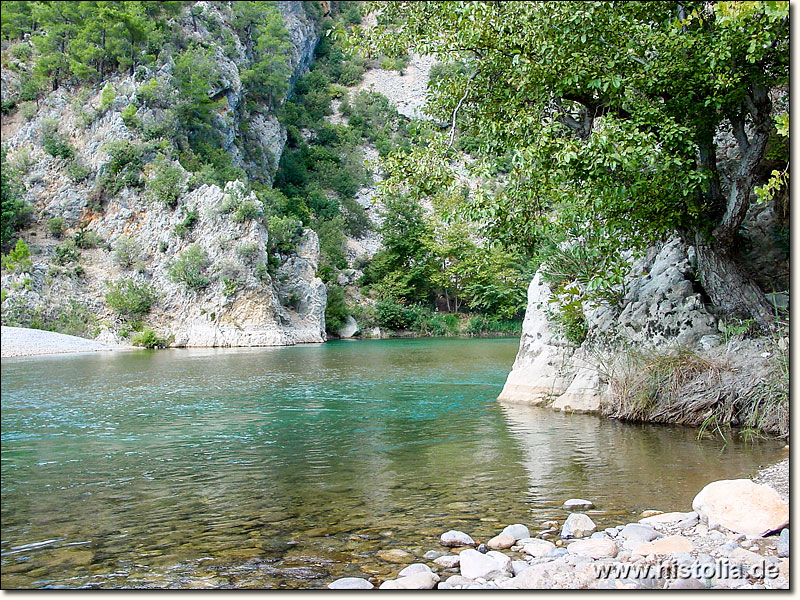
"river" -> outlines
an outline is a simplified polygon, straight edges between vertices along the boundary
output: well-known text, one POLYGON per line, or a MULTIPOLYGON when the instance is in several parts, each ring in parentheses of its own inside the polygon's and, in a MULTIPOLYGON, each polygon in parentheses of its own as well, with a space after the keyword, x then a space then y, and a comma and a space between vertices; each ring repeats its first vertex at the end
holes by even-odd
POLYGON ((352 341, 283 348, 174 350, 2 359, 2 547, 2 587, 249 587, 318 588, 342 576, 392 576, 400 567, 377 558, 378 550, 397 548, 419 555, 438 546, 438 535, 457 528, 485 541, 508 523, 522 522, 533 529, 549 518, 564 520, 561 504, 572 496, 592 500, 598 508, 588 513, 601 526, 625 523, 644 509, 689 510, 693 495, 705 484, 716 479, 743 477, 782 457, 780 444, 696 440, 696 429, 619 423, 589 415, 564 415, 550 410, 496 402, 518 347, 518 339, 432 339, 352 341))

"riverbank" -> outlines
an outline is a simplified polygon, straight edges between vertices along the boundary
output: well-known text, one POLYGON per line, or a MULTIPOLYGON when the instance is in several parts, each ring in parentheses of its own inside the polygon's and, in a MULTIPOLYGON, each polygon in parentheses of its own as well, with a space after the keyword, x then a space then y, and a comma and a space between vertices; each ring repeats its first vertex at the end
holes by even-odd
POLYGON ((131 348, 127 346, 115 345, 49 331, 27 328, 1 326, 0 335, 0 354, 3 358, 52 354, 78 353, 121 350, 131 348))
POLYGON ((575 498, 564 501, 571 513, 563 522, 547 521, 530 528, 522 524, 509 525, 484 542, 460 531, 443 532, 438 543, 419 557, 400 549, 382 551, 385 561, 405 564, 394 579, 382 581, 350 577, 333 581, 327 586, 332 589, 475 589, 789 589, 789 515, 788 500, 789 458, 760 471, 754 479, 724 480, 710 483, 697 493, 688 512, 644 511, 639 520, 599 530, 583 511, 593 507, 592 502, 575 498))

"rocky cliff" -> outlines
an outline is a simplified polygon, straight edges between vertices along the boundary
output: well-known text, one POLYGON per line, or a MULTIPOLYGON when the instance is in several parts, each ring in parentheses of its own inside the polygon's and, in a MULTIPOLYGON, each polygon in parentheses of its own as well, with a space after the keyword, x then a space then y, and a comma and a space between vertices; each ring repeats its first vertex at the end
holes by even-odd
MULTIPOLYGON (((276 248, 262 216, 266 211, 260 200, 238 180, 224 185, 191 183, 191 173, 162 155, 163 147, 150 141, 145 128, 131 126, 132 119, 145 124, 158 117, 159 108, 135 102, 143 86, 169 78, 174 61, 158 66, 140 67, 133 76, 119 74, 93 89, 63 85, 40 100, 34 113, 3 118, 3 140, 9 162, 23 174, 24 198, 34 209, 34 220, 20 234, 31 250, 31 267, 3 268, 3 324, 45 326, 59 321, 82 320, 87 329, 82 334, 116 342, 129 333, 125 322, 104 300, 110 284, 128 279, 156 290, 157 297, 144 322, 177 346, 259 346, 325 341, 326 287, 316 275, 320 245, 312 230, 296 231, 293 243, 276 248), (191 287, 175 281, 174 266, 190 250, 203 257, 200 268, 207 285, 191 287), (177 196, 167 204, 152 198, 160 168, 170 171, 177 196), (71 159, 45 151, 48 135, 57 137, 73 150, 71 159), (113 191, 98 195, 98 186, 115 172, 132 176, 113 191), (115 91, 110 105, 102 96, 104 87, 115 91), (121 247, 132 259, 120 261, 121 247), (50 220, 63 220, 56 231, 50 220), (234 212, 243 203, 247 211, 234 212)), ((248 176, 269 181, 276 170, 287 135, 270 106, 243 107, 242 71, 247 63, 247 42, 236 35, 229 6, 224 3, 197 2, 179 18, 188 40, 214 49, 213 60, 218 78, 208 97, 221 101, 215 121, 225 149, 248 176), (217 43, 223 31, 228 43, 217 43)), ((320 29, 299 2, 278 2, 291 44, 291 82, 309 68, 320 29)), ((18 77, 3 70, 3 98, 13 97, 18 77)))

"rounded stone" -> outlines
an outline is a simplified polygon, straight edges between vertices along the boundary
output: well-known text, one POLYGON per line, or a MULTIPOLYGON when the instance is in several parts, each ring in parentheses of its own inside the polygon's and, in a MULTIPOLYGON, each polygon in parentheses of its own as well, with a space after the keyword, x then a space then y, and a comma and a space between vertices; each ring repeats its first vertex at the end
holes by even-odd
POLYGON ((361 589, 373 589, 374 585, 365 579, 354 577, 346 577, 335 580, 327 585, 328 589, 350 590, 361 589))
POLYGON ((444 546, 450 547, 465 546, 475 546, 476 544, 474 540, 467 534, 463 532, 455 530, 450 530, 440 535, 440 543, 444 546))
POLYGON ((747 478, 736 480, 723 480, 710 483, 701 490, 693 500, 692 507, 701 517, 708 520, 710 528, 720 525, 734 532, 757 536, 780 528, 789 522, 789 505, 774 489, 766 485, 757 484, 747 478))
POLYGON ((563 506, 568 510, 579 509, 590 509, 595 507, 594 503, 590 501, 582 499, 570 499, 565 502, 563 506))

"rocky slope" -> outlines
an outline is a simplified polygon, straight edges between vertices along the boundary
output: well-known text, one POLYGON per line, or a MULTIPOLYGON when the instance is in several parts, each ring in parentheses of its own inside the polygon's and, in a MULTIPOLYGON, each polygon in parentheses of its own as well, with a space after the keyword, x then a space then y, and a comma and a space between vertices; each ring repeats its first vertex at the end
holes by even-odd
MULTIPOLYGON (((146 147, 142 132, 127 125, 122 112, 133 104, 138 91, 148 82, 168 78, 174 63, 168 62, 158 68, 140 70, 133 76, 117 75, 107 83, 115 90, 111 106, 102 106, 102 85, 93 90, 62 87, 46 96, 28 122, 19 114, 3 119, 3 139, 9 162, 24 172, 25 199, 34 207, 36 219, 21 235, 31 249, 31 270, 3 270, 3 323, 28 324, 35 320, 51 322, 77 311, 97 317, 87 334, 108 341, 119 341, 124 326, 103 300, 109 282, 126 278, 151 285, 159 296, 146 322, 177 346, 231 346, 276 345, 325 341, 325 285, 315 276, 320 252, 315 232, 304 230, 293 251, 280 252, 280 263, 267 269, 270 235, 259 218, 235 218, 229 207, 246 203, 255 217, 265 212, 261 202, 238 182, 230 182, 222 189, 216 185, 186 186, 190 175, 177 162, 167 165, 180 174, 179 210, 152 199, 142 187, 128 186, 98 201, 93 191, 110 166, 109 143, 126 142, 143 149, 145 165, 158 161, 158 147, 146 147), (195 246, 208 258, 203 274, 212 282, 199 291, 175 282, 168 272, 179 256, 195 246), (65 261, 57 256, 63 245, 48 232, 47 222, 54 217, 64 218, 64 240, 80 233, 97 241, 80 249, 77 259, 65 261), (52 125, 73 148, 75 157, 71 162, 44 152, 43 131, 52 125), (132 240, 136 264, 120 266, 114 249, 132 240), (76 164, 85 172, 75 175, 76 164)), ((235 34, 230 9, 221 3, 196 2, 194 19, 185 10, 181 24, 189 40, 215 47, 213 60, 220 77, 208 96, 225 100, 215 121, 225 149, 245 172, 269 180, 276 169, 287 135, 272 109, 243 110, 242 70, 246 64, 246 43, 235 34), (231 35, 225 51, 217 38, 223 28, 231 35)), ((291 43, 291 82, 308 69, 320 34, 317 23, 306 14, 301 2, 278 2, 291 43)), ((142 123, 157 117, 157 109, 141 105, 134 115, 142 123)), ((4 70, 3 97, 14 96, 15 79, 4 70)), ((150 164, 142 171, 148 183, 156 175, 150 164)))
MULTIPOLYGON (((684 415, 702 409, 706 417, 690 416, 684 422, 699 425, 710 415, 704 411, 727 394, 734 403, 737 397, 745 397, 765 382, 773 382, 776 364, 787 357, 788 338, 740 339, 747 327, 727 322, 723 315, 713 315, 695 281, 694 248, 676 238, 646 252, 644 256, 632 263, 625 281, 626 294, 617 306, 583 304, 588 333, 584 343, 577 345, 566 340, 550 315, 552 294, 539 272, 529 286, 528 303, 518 355, 499 397, 500 401, 521 402, 571 412, 604 412, 617 416, 664 422, 682 422, 684 415), (636 394, 625 387, 646 380, 647 373, 637 375, 634 371, 649 368, 648 363, 637 363, 630 357, 648 355, 676 358, 674 363, 661 362, 662 367, 678 373, 671 381, 673 396, 686 392, 681 409, 658 405, 620 408, 621 399, 636 394), (713 388, 718 391, 716 400, 704 398, 713 388), (702 408, 690 405, 694 397, 702 400, 702 408)), ((788 433, 788 406, 769 405, 770 433, 784 435, 788 433)), ((778 293, 769 296, 779 306, 788 304, 788 294, 778 293)), ((756 242, 769 248, 769 240, 764 236, 756 242)), ((731 424, 744 426, 745 422, 732 419, 731 424)), ((657 357, 651 364, 659 365, 657 357)))

